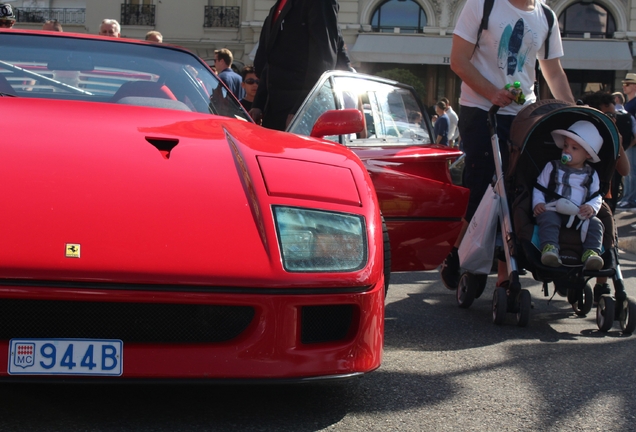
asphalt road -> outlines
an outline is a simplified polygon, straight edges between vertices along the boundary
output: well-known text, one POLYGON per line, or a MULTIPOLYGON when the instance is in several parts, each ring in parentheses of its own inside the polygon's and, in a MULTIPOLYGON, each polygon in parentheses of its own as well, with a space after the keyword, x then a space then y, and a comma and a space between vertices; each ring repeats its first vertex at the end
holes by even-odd
MULTIPOLYGON (((0 385, 0 430, 59 431, 206 431, 210 430, 273 431, 311 431, 322 430, 355 431, 566 431, 636 431, 636 336, 623 336, 617 326, 607 334, 598 333, 593 310, 585 319, 574 315, 569 304, 558 295, 551 301, 543 297, 539 284, 526 275, 521 283, 531 291, 535 305, 528 328, 517 328, 512 314, 502 327, 491 324, 491 301, 494 278, 490 278, 484 295, 467 310, 457 308, 453 293, 443 288, 435 271, 393 275, 386 310, 386 332, 384 360, 380 369, 359 379, 340 384, 288 386, 186 386, 140 385, 134 386, 0 385)), ((630 296, 636 299, 636 255, 623 253, 622 268, 630 296)))

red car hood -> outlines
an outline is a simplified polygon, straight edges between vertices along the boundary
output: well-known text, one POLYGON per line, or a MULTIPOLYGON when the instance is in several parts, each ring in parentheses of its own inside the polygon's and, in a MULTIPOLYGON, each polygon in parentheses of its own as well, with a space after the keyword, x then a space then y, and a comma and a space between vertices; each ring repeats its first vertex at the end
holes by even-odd
MULTIPOLYGON (((358 158, 342 147, 265 129, 240 120, 178 111, 106 104, 10 98, 0 98, 3 111, 10 114, 11 120, 5 127, 0 164, 3 179, 0 236, 0 278, 14 278, 141 283, 176 283, 237 286, 280 286, 284 283, 302 286, 303 276, 286 274, 282 271, 271 214, 272 194, 267 192, 258 159, 269 157, 268 161, 301 159, 339 170, 344 166, 352 172, 354 189, 361 189, 356 203, 352 192, 333 191, 329 181, 315 187, 312 196, 322 203, 321 207, 362 213, 374 195, 367 185, 368 177, 358 158), (75 248, 80 249, 79 258, 73 257, 75 248)), ((289 194, 279 193, 279 202, 299 205, 297 180, 289 179, 289 194)), ((286 189, 284 174, 271 169, 271 175, 280 188, 286 189)), ((342 285, 348 278, 334 276, 332 282, 342 285)), ((361 283, 352 276, 351 283, 361 283)))

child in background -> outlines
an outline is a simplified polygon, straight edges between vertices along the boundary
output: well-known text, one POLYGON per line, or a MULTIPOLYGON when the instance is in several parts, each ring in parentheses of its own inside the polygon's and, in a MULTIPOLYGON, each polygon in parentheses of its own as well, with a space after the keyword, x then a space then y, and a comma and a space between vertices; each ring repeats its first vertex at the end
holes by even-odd
POLYGON ((252 107, 253 103, 260 81, 257 75, 253 66, 245 66, 242 71, 242 81, 241 85, 245 92, 245 97, 239 101, 242 104, 246 111, 250 111, 252 107))

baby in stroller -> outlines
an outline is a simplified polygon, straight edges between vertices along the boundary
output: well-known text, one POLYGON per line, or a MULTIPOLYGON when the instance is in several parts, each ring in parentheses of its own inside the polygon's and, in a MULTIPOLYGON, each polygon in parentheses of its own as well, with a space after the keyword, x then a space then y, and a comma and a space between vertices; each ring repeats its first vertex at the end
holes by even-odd
MULTIPOLYGON (((584 316, 592 309, 594 297, 589 281, 593 277, 604 277, 613 279, 615 295, 601 293, 596 313, 598 329, 606 333, 617 319, 623 331, 628 334, 636 331, 636 304, 627 298, 618 258, 617 235, 611 210, 601 197, 607 193, 614 173, 619 152, 619 134, 613 120, 602 112, 593 108, 580 106, 557 100, 542 100, 524 107, 517 115, 512 123, 509 143, 509 160, 504 174, 496 133, 496 106, 489 111, 489 121, 497 175, 492 188, 500 198, 499 219, 501 230, 501 257, 505 256, 508 275, 508 286, 495 286, 492 301, 493 324, 502 324, 507 313, 515 313, 518 327, 528 325, 531 306, 530 292, 521 286, 520 275, 524 269, 531 273, 534 279, 543 283, 543 294, 549 296, 548 285, 554 283, 555 293, 565 296, 577 315, 584 316), (581 229, 562 227, 562 217, 548 208, 571 215, 580 215, 581 229), (578 192, 573 190, 574 179, 556 175, 566 170, 583 174, 584 184, 578 192), (539 219, 552 218, 554 226, 546 231, 544 222, 541 242, 535 212, 539 219), (602 224, 592 223, 597 217, 602 224), (575 162, 568 168, 567 162, 575 162), (555 247, 545 249, 548 244, 555 247), (575 145, 581 147, 573 151, 575 145)), ((467 308, 484 292, 487 275, 464 269, 457 288, 458 307, 467 308)))
POLYGON ((602 204, 599 176, 592 166, 586 163, 590 161, 596 163, 600 161, 598 153, 603 143, 602 138, 593 124, 588 121, 581 120, 574 123, 567 130, 559 129, 551 132, 556 145, 563 150, 561 160, 554 160, 547 163, 538 178, 533 193, 533 213, 538 223, 542 264, 552 267, 558 267, 562 265, 559 253, 559 233, 562 225, 572 227, 575 215, 581 220, 576 226, 581 231, 581 239, 584 251, 581 259, 586 270, 600 270, 605 263, 600 256, 604 226, 596 216, 602 204))
POLYGON ((627 299, 619 263, 616 230, 610 208, 602 199, 609 189, 616 165, 620 138, 613 120, 596 109, 553 100, 544 100, 524 108, 513 122, 510 140, 510 160, 506 174, 506 188, 511 197, 511 216, 513 220, 515 244, 513 254, 521 267, 531 271, 535 280, 543 282, 544 295, 548 296, 548 284, 553 283, 557 293, 566 297, 577 315, 584 316, 593 308, 594 296, 589 280, 594 277, 607 277, 613 279, 615 296, 602 295, 596 312, 597 324, 601 331, 608 331, 615 320, 619 321, 623 332, 630 333, 636 330, 636 305, 627 299), (583 167, 580 172, 589 172, 582 192, 568 191, 566 184, 576 184, 571 178, 565 182, 554 175, 543 177, 542 170, 567 170, 570 155, 573 161, 583 159, 583 167), (559 215, 555 234, 542 232, 544 215, 554 218, 554 211, 539 212, 537 206, 543 198, 546 207, 557 207, 570 215, 580 215, 582 219, 569 228, 562 226, 563 217, 559 215), (555 190, 582 207, 573 211, 563 210, 559 194, 551 194, 550 190, 555 190), (567 142, 577 144, 583 151, 576 157, 566 147, 567 142), (586 234, 584 221, 590 221, 586 234), (557 190, 557 182, 565 187, 557 190), (580 230, 574 229, 583 220, 580 230), (557 249, 546 248, 549 243, 557 249), (548 186, 542 190, 541 183, 548 186))

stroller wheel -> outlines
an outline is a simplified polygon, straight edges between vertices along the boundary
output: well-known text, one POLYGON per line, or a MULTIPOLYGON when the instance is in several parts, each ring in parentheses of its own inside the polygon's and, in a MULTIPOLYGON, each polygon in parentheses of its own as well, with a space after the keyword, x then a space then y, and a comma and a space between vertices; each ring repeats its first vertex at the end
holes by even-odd
POLYGON ((517 325, 520 327, 524 327, 528 324, 530 316, 531 302, 531 297, 530 292, 526 289, 522 289, 519 294, 519 302, 517 316, 517 325))
POLYGON ((607 332, 612 328, 615 314, 615 303, 614 298, 609 295, 605 294, 600 299, 597 307, 596 318, 597 326, 601 332, 607 332))
POLYGON ((487 275, 478 275, 466 272, 461 275, 456 292, 457 303, 460 308, 469 308, 473 302, 483 291, 485 287, 487 279, 487 275))
POLYGON ((621 330, 626 334, 632 334, 636 328, 636 305, 628 300, 625 300, 623 303, 619 321, 620 322, 621 330))
POLYGON ((579 316, 586 316, 590 311, 592 307, 593 303, 593 293, 592 289, 590 285, 586 283, 581 289, 576 289, 576 301, 572 303, 572 307, 575 313, 579 316))
POLYGON ((493 296, 492 306, 493 314, 493 323, 500 326, 504 322, 508 307, 507 303, 508 303, 506 288, 502 287, 496 287, 493 296))

